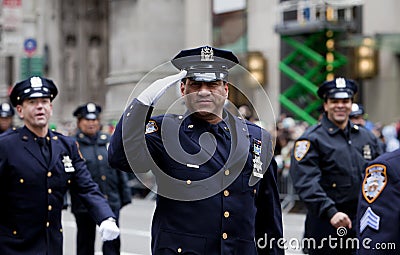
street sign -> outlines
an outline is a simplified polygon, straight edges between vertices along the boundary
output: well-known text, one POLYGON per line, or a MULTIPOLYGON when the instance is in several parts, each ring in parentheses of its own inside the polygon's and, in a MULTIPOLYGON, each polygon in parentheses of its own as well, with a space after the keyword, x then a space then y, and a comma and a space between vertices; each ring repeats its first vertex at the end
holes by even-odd
POLYGON ((37 46, 37 44, 36 40, 32 38, 29 38, 24 41, 24 50, 27 54, 30 58, 36 50, 37 46))

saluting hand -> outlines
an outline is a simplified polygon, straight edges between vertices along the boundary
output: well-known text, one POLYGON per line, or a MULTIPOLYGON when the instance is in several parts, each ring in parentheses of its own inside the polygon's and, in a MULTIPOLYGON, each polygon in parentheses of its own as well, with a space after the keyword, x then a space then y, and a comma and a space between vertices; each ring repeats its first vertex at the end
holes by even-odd
POLYGON ((180 73, 173 75, 157 80, 151 84, 151 85, 138 95, 137 99, 142 103, 148 106, 154 105, 157 101, 164 93, 168 88, 182 79, 186 76, 187 72, 186 70, 182 70, 180 73))
POLYGON ((336 228, 342 227, 346 227, 350 229, 352 228, 352 224, 351 220, 348 215, 342 212, 337 212, 330 220, 331 225, 335 227, 336 228))

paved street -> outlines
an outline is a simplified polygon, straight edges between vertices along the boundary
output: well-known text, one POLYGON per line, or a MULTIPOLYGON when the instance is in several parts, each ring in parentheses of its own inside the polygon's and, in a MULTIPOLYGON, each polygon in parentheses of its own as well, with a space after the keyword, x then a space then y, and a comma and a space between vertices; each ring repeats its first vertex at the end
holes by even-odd
MULTIPOLYGON (((151 219, 155 206, 154 201, 135 199, 132 204, 122 209, 121 214, 121 221, 122 255, 150 255, 150 231, 151 219)), ((288 243, 295 238, 300 241, 303 232, 304 214, 298 214, 290 213, 283 216, 284 224, 284 236, 288 243)), ((75 219, 69 210, 63 212, 64 241, 64 255, 74 255, 76 250, 75 241, 76 230, 75 219)), ((297 254, 302 254, 300 250, 286 250, 286 255, 297 254)), ((96 241, 96 255, 102 254, 101 251, 100 241, 96 241)))

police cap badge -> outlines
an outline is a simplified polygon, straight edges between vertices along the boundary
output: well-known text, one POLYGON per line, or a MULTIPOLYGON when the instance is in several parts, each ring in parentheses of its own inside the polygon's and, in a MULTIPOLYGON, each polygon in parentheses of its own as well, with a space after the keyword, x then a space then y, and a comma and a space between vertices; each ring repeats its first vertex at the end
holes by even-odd
POLYGON ((317 92, 318 96, 323 99, 332 98, 342 99, 347 98, 351 98, 357 93, 358 89, 357 85, 353 80, 342 78, 338 78, 329 81, 325 81, 319 88, 317 92))
POLYGON ((0 104, 0 117, 12 117, 14 114, 14 110, 12 106, 8 103, 5 102, 5 103, 0 104))
POLYGON ((11 92, 10 97, 11 102, 14 107, 21 104, 25 99, 34 98, 50 98, 51 101, 57 96, 58 90, 56 86, 53 81, 42 77, 34 76, 22 81, 18 82, 13 88, 11 92))
POLYGON ((228 70, 234 66, 239 63, 238 58, 230 51, 225 50, 211 47, 212 46, 204 46, 198 48, 183 50, 177 55, 173 58, 171 62, 177 69, 182 70, 187 70, 187 75, 186 77, 196 81, 212 82, 213 81, 222 80, 227 81, 228 70))
POLYGON ((79 119, 83 118, 89 120, 93 120, 98 119, 100 114, 102 110, 101 106, 98 105, 94 103, 88 103, 77 107, 73 114, 73 116, 77 117, 79 119))

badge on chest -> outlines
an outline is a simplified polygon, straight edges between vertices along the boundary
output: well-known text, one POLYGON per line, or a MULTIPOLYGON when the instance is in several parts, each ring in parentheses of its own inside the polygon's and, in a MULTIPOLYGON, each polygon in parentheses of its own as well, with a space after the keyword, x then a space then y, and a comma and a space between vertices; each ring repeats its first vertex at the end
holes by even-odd
POLYGON ((64 156, 63 155, 63 159, 62 161, 64 165, 65 172, 74 172, 75 170, 72 164, 72 161, 68 155, 64 156))

